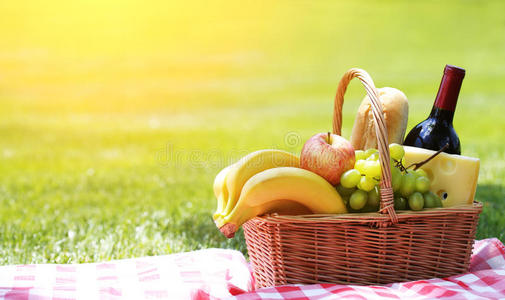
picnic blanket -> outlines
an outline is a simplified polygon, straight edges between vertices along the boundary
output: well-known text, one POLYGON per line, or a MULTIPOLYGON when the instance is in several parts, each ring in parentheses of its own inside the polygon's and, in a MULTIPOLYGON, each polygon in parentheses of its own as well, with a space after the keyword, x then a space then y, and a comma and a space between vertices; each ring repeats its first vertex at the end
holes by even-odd
POLYGON ((239 300, 260 299, 427 299, 439 298, 444 299, 505 299, 505 247, 497 238, 476 241, 470 265, 470 272, 452 277, 391 284, 386 286, 362 286, 327 284, 303 285, 288 285, 254 290, 254 281, 250 267, 243 255, 238 251, 223 249, 209 249, 171 255, 111 261, 99 263, 58 265, 50 264, 7 266, 0 267, 0 299, 32 300, 37 299, 57 300, 68 299, 222 299, 226 298, 239 300))

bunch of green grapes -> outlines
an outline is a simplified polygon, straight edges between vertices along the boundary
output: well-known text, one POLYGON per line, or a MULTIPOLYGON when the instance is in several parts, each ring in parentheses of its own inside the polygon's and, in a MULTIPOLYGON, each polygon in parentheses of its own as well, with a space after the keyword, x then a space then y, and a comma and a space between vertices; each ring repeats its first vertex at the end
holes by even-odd
MULTIPOLYGON (((382 173, 379 157, 378 149, 369 149, 365 151, 357 150, 355 152, 356 161, 353 169, 349 170, 342 174, 339 185, 336 188, 352 212, 366 212, 377 211, 379 208, 380 198, 379 185, 382 173)), ((424 208, 442 207, 440 198, 435 194, 429 191, 431 183, 426 172, 422 169, 414 170, 407 170, 403 167, 405 151, 401 145, 393 143, 389 145, 391 163, 392 186, 394 193, 394 205, 396 210, 421 210, 424 208)))

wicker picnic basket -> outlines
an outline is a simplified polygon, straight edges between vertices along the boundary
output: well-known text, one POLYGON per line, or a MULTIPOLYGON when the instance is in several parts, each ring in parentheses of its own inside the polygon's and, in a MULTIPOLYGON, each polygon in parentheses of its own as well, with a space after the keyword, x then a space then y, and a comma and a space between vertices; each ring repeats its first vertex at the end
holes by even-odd
POLYGON ((366 285, 398 282, 449 276, 466 272, 468 267, 478 220, 483 205, 476 203, 448 208, 437 208, 418 211, 395 211, 394 207, 387 133, 383 112, 374 84, 368 73, 360 69, 349 69, 340 81, 335 99, 333 121, 333 132, 340 135, 341 131, 343 96, 350 81, 357 77, 362 83, 371 101, 382 169, 382 180, 380 184, 381 200, 380 211, 376 213, 352 213, 336 215, 319 215, 285 216, 274 214, 254 218, 243 225, 249 257, 253 268, 257 287, 263 287, 287 284, 333 283, 366 285))

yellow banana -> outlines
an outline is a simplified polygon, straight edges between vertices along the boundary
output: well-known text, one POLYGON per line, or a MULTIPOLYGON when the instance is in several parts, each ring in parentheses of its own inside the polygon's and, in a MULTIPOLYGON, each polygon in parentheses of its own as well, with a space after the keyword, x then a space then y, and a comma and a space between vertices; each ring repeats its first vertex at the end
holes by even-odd
POLYGON ((304 169, 292 167, 279 167, 265 170, 251 177, 244 185, 239 199, 233 211, 229 214, 216 220, 216 225, 225 236, 231 238, 234 234, 243 223, 252 218, 270 211, 276 211, 277 206, 286 211, 285 205, 295 202, 304 206, 312 213, 346 213, 347 211, 345 204, 335 188, 322 177, 310 171, 304 169))
POLYGON ((226 177, 230 170, 232 166, 232 165, 229 166, 221 170, 216 176, 213 185, 213 189, 215 196, 217 199, 217 208, 213 216, 215 218, 214 219, 218 217, 226 206, 226 202, 228 198, 228 192, 226 186, 226 177))
POLYGON ((228 193, 228 197, 226 202, 226 206, 221 215, 224 216, 228 215, 234 208, 241 193, 243 185, 254 175, 265 170, 278 167, 300 167, 299 157, 286 151, 266 149, 253 152, 244 157, 232 166, 226 178, 226 186, 228 193))

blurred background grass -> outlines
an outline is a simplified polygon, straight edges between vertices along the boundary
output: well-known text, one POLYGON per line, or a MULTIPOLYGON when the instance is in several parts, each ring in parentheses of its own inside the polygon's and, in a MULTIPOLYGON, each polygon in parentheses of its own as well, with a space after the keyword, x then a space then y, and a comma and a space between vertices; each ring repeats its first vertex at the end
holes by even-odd
MULTIPOLYGON (((313 1, 196 1, 86 1, 2 1, 0 7, 0 264, 53 262, 58 263, 84 262, 186 251, 210 247, 226 247, 246 251, 242 236, 227 240, 215 229, 210 216, 216 205, 210 186, 216 173, 223 167, 249 151, 274 147, 298 153, 304 141, 313 134, 330 130, 333 97, 339 77, 350 67, 363 67, 374 77, 377 87, 392 86, 404 90, 410 101, 409 129, 427 116, 433 102, 445 63, 451 63, 468 69, 455 115, 455 127, 461 138, 463 154, 482 158, 477 198, 485 203, 477 238, 497 237, 505 241, 505 147, 504 138, 505 76, 505 1, 423 1, 361 1, 357 2, 313 1)), ((345 100, 343 136, 349 137, 355 113, 364 92, 358 83, 353 83, 345 100)))

